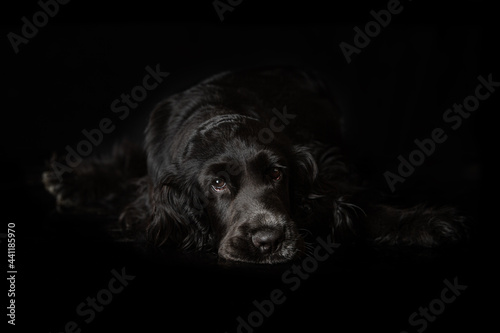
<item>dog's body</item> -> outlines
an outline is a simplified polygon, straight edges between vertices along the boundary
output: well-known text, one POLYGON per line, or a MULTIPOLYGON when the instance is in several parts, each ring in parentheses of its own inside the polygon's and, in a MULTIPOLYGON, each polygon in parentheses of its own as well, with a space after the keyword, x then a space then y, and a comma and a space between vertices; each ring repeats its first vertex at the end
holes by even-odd
POLYGON ((358 185, 355 174, 348 168, 339 152, 341 115, 333 102, 327 86, 313 71, 285 68, 273 68, 221 73, 162 102, 151 115, 145 138, 145 153, 123 150, 112 160, 88 161, 59 184, 50 171, 44 174, 45 185, 58 199, 58 206, 106 207, 119 209, 124 227, 135 232, 146 231, 150 239, 158 245, 175 245, 184 250, 215 251, 222 259, 256 263, 277 263, 291 260, 304 251, 302 229, 322 233, 332 233, 337 241, 356 237, 369 240, 375 243, 432 246, 461 239, 464 233, 462 219, 450 208, 433 209, 421 205, 406 209, 395 208, 379 203, 358 185), (137 167, 129 168, 132 160, 137 167))

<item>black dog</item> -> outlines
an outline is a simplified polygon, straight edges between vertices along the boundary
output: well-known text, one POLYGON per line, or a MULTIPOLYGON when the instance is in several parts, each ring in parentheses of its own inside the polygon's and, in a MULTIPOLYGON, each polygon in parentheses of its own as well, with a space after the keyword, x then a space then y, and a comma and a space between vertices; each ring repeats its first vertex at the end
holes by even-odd
POLYGON ((402 209, 383 204, 359 186, 356 177, 339 153, 341 116, 331 99, 328 88, 315 72, 288 68, 273 68, 222 73, 165 100, 151 114, 145 137, 145 153, 126 146, 120 147, 111 159, 87 161, 59 182, 51 170, 45 173, 43 179, 47 189, 56 196, 58 205, 62 207, 119 211, 123 227, 136 233, 145 230, 149 239, 158 245, 175 245, 184 250, 211 251, 228 260, 256 263, 277 263, 291 260, 304 250, 303 230, 333 234, 337 241, 344 241, 354 237, 370 240, 377 244, 433 246, 462 239, 464 235, 463 219, 450 208, 428 208, 423 205, 402 209))

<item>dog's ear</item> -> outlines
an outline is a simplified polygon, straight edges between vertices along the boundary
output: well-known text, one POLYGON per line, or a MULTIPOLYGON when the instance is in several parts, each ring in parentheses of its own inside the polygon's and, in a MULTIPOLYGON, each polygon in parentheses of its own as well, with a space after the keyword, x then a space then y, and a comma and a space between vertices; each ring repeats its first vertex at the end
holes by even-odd
POLYGON ((310 147, 305 145, 294 145, 292 148, 292 152, 291 159, 293 163, 291 170, 292 174, 289 185, 292 203, 292 213, 301 223, 310 224, 312 221, 314 207, 314 203, 310 200, 310 196, 313 195, 316 179, 318 175, 318 168, 315 157, 310 147))
POLYGON ((204 211, 206 200, 205 196, 192 184, 186 184, 173 174, 170 173, 163 176, 161 182, 152 189, 151 198, 152 213, 147 229, 148 238, 158 245, 169 244, 180 248, 184 250, 197 249, 195 250, 207 249, 210 245, 211 241, 210 232, 208 223, 203 223, 204 211))
POLYGON ((303 145, 294 145, 292 148, 293 159, 294 163, 294 181, 298 188, 302 192, 307 192, 311 190, 318 174, 318 167, 314 156, 311 147, 303 145))
POLYGON ((331 232, 335 232, 336 239, 342 236, 355 234, 355 222, 358 217, 363 215, 362 209, 350 202, 351 195, 356 189, 352 174, 344 160, 339 148, 325 145, 318 142, 312 142, 306 145, 293 146, 293 149, 297 163, 297 171, 299 184, 295 192, 298 207, 302 216, 313 222, 319 218, 324 222, 327 221, 331 232))

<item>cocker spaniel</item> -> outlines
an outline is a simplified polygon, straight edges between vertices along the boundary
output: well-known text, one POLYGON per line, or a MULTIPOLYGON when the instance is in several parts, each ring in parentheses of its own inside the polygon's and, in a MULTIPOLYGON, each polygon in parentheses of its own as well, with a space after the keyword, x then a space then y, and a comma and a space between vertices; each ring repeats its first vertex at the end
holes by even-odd
POLYGON ((304 252, 304 231, 333 236, 336 241, 367 240, 376 244, 411 245, 430 247, 463 239, 465 232, 463 220, 453 208, 433 208, 422 204, 407 208, 397 208, 381 202, 381 196, 361 187, 358 179, 340 152, 341 115, 332 99, 327 85, 317 72, 303 69, 279 67, 223 72, 161 102, 152 112, 145 132, 144 149, 138 149, 128 144, 117 145, 114 153, 108 158, 90 158, 60 179, 51 168, 43 174, 43 181, 48 191, 55 195, 58 207, 82 211, 118 213, 123 228, 135 235, 144 233, 151 242, 162 247, 175 247, 184 251, 211 251, 223 259, 241 262, 274 264, 292 260, 304 252))

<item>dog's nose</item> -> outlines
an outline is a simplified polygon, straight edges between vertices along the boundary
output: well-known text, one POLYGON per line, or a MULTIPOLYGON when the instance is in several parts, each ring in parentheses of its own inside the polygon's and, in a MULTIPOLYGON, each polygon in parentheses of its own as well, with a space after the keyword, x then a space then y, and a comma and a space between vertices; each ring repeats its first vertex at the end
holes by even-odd
POLYGON ((281 242, 282 237, 282 233, 278 230, 272 229, 263 229, 265 230, 260 230, 255 233, 252 237, 252 241, 255 247, 261 251, 261 253, 266 254, 270 253, 276 250, 279 246, 281 242))

